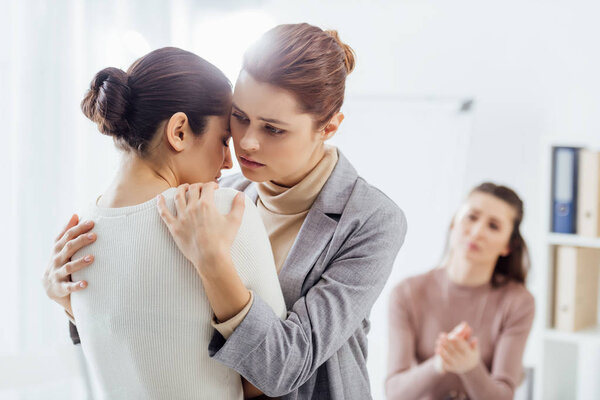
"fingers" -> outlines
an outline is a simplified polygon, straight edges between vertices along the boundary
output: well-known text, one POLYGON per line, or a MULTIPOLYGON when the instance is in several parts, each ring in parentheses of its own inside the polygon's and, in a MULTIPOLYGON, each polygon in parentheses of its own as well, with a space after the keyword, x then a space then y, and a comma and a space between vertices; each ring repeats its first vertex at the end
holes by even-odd
POLYGON ((71 240, 78 238, 79 236, 88 232, 94 227, 94 221, 89 220, 81 222, 74 226, 68 229, 62 236, 60 240, 55 243, 55 253, 61 252, 66 244, 71 240))
POLYGON ((463 332, 463 335, 461 335, 462 338, 466 340, 467 340, 471 337, 472 333, 472 331, 471 327, 467 324, 463 332))
POLYGON ((463 355, 467 353, 470 349, 469 347, 469 343, 463 339, 459 338, 458 338, 451 341, 456 352, 463 355))
POLYGON ((76 260, 68 262, 63 266, 58 274, 59 278, 65 278, 73 273, 81 270, 87 266, 91 265, 94 261, 94 257, 90 255, 87 255, 76 260))
POLYGON ((237 223, 241 222, 244 213, 245 205, 245 195, 239 191, 236 195, 232 203, 231 209, 228 215, 228 219, 237 223))
POLYGON ((175 194, 174 199, 176 210, 178 215, 180 215, 184 213, 186 206, 187 202, 186 201, 186 193, 189 186, 189 184, 183 184, 178 187, 175 194))
POLYGON ((81 234, 74 239, 68 241, 64 246, 62 250, 59 255, 59 259, 60 265, 64 264, 69 261, 73 254, 82 248, 92 243, 96 240, 97 236, 94 232, 89 232, 85 234, 81 234))
POLYGON ((203 185, 201 190, 200 199, 203 203, 208 204, 214 204, 214 191, 218 188, 218 184, 214 182, 210 182, 203 185))
POLYGON ((198 200, 200 197, 200 192, 203 185, 201 183, 197 183, 189 186, 188 191, 188 203, 194 202, 198 200))
POLYGON ((55 242, 58 242, 68 230, 75 226, 78 223, 79 219, 77 214, 73 214, 69 220, 67 224, 63 229, 59 235, 55 238, 55 242))
POLYGON ((454 362, 454 358, 445 348, 441 348, 440 352, 438 353, 441 358, 446 366, 452 366, 454 362))
POLYGON ((175 218, 171 213, 166 204, 166 202, 164 196, 160 195, 158 197, 157 205, 159 212, 159 214, 164 223, 170 228, 173 224, 175 222, 175 218))
POLYGON ((62 284, 62 288, 64 292, 64 296, 66 296, 74 292, 76 292, 84 289, 88 286, 86 281, 80 281, 78 282, 65 282, 62 284))
POLYGON ((469 343, 469 345, 473 350, 478 349, 479 345, 479 341, 477 337, 473 337, 469 343))
POLYGON ((457 346, 455 340, 454 340, 450 338, 446 338, 448 339, 443 339, 441 343, 441 348, 448 354, 453 357, 457 356, 457 355, 461 353, 458 351, 457 346))

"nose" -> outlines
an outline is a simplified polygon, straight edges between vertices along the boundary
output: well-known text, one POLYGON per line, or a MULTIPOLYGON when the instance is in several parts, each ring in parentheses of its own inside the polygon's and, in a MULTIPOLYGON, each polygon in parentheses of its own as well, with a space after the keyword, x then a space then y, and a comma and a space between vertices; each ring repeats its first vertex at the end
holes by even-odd
POLYGON ((243 134, 242 138, 240 139, 239 144, 241 149, 247 152, 254 152, 258 150, 260 146, 259 147, 259 142, 257 134, 253 128, 248 127, 243 134))
POLYGON ((481 237, 484 231, 485 227, 485 223, 482 221, 477 221, 477 223, 473 224, 471 228, 471 232, 470 233, 473 238, 477 238, 481 237))
POLYGON ((232 160, 231 152, 230 147, 226 147, 225 150, 224 159, 222 164, 221 169, 231 169, 233 165, 232 160))

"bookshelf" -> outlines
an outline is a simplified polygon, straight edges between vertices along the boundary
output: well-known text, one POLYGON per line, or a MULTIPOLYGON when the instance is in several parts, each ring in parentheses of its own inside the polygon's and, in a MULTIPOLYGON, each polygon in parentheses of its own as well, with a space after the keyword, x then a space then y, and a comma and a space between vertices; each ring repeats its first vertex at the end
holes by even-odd
POLYGON ((600 329, 600 325, 574 332, 560 331, 554 328, 554 320, 556 257, 556 249, 560 246, 567 246, 600 249, 600 238, 586 237, 575 234, 552 233, 552 156, 553 148, 559 146, 580 147, 600 151, 600 143, 565 143, 549 141, 543 148, 542 166, 544 173, 544 179, 540 201, 544 212, 545 230, 541 244, 542 248, 534 268, 538 270, 537 313, 541 313, 541 353, 536 363, 536 372, 534 396, 535 400, 577 400, 600 399, 600 329))

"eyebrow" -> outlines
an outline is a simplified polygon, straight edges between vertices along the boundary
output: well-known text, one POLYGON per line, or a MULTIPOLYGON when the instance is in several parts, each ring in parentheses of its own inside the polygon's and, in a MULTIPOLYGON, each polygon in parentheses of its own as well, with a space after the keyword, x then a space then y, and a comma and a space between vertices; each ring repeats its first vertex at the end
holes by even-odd
MULTIPOLYGON (((289 124, 279 120, 275 119, 268 118, 262 117, 257 117, 257 119, 266 122, 281 125, 289 125, 289 124)), ((234 103, 233 102, 232 106, 234 109, 242 113, 247 115, 245 112, 234 103)))

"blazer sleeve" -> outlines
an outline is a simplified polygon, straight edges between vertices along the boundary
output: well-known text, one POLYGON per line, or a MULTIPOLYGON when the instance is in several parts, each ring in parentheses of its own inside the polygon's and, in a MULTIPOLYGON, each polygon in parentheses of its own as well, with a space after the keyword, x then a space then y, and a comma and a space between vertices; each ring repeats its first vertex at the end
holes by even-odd
POLYGON ((80 344, 80 340, 77 328, 73 323, 74 322, 69 321, 69 330, 71 339, 73 344, 75 345, 80 344))
POLYGON ((404 240, 406 232, 406 220, 401 210, 394 204, 387 203, 373 211, 369 218, 349 235, 336 255, 325 269, 320 280, 302 297, 296 301, 285 320, 281 320, 257 294, 246 317, 227 340, 216 331, 209 346, 209 353, 212 358, 235 370, 270 397, 280 396, 295 390, 308 380, 325 361, 334 355, 362 324, 380 293, 391 272, 395 258, 404 240))

